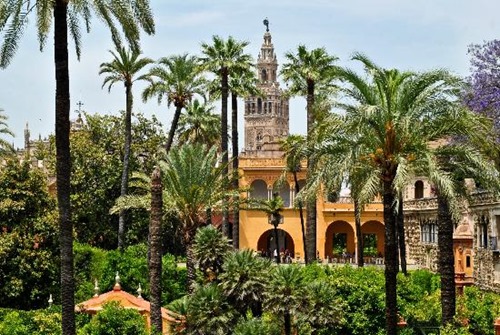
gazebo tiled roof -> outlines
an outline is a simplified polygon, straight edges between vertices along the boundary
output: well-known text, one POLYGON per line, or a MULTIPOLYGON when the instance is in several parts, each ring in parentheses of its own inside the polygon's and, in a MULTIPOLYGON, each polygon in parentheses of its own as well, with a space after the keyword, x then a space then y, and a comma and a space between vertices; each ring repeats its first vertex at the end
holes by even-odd
MULTIPOLYGON (((75 306, 75 311, 90 314, 95 314, 102 310, 105 303, 115 301, 119 302, 121 307, 135 309, 141 314, 147 316, 148 325, 149 327, 150 317, 150 312, 151 308, 150 303, 141 297, 137 297, 122 290, 120 284, 116 283, 112 291, 107 292, 93 297, 90 299, 80 303, 75 306)), ((169 315, 167 309, 161 307, 161 310, 164 327, 168 329, 168 324, 173 324, 177 323, 176 319, 169 315)), ((164 330, 164 335, 169 333, 164 330)))

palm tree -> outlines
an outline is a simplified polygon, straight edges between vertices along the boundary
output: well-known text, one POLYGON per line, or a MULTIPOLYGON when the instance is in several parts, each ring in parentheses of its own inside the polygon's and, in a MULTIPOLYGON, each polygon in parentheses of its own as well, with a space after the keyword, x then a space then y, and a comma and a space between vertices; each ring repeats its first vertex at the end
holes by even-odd
POLYGON ((246 320, 240 321, 236 326, 234 330, 234 335, 280 335, 281 333, 280 329, 274 323, 265 320, 261 318, 253 318, 246 320))
MULTIPOLYGON (((401 72, 395 69, 388 70, 377 66, 370 59, 360 54, 354 54, 353 59, 360 61, 368 75, 368 80, 347 69, 338 72, 346 84, 345 93, 354 103, 349 102, 344 105, 346 111, 345 126, 347 133, 356 134, 360 151, 358 163, 363 164, 379 177, 375 180, 369 177, 370 182, 365 184, 360 192, 360 196, 366 198, 382 190, 385 231, 385 277, 386 299, 386 330, 388 335, 395 335, 397 331, 397 312, 396 275, 398 271, 397 260, 396 218, 394 205, 398 192, 404 188, 410 175, 415 175, 416 169, 423 164, 432 167, 432 151, 429 146, 429 142, 445 138, 457 131, 454 127, 458 116, 453 107, 453 101, 458 81, 445 71, 439 70, 421 73, 401 72)), ((429 169, 437 179, 444 174, 437 174, 435 169, 429 169)))
POLYGON ((254 200, 250 199, 251 202, 255 202, 255 204, 251 204, 250 209, 262 211, 268 215, 269 219, 269 223, 273 225, 274 231, 274 238, 276 242, 275 256, 277 257, 276 262, 280 264, 280 250, 278 236, 278 230, 277 228, 280 223, 282 223, 282 215, 280 214, 282 211, 284 206, 284 202, 282 198, 277 193, 273 193, 273 197, 268 200, 264 200, 260 199, 258 200, 254 200))
POLYGON ((149 232, 150 253, 149 264, 149 277, 151 292, 151 324, 154 331, 161 333, 163 329, 161 310, 161 277, 162 263, 161 240, 161 223, 163 215, 163 200, 162 195, 161 172, 157 166, 151 175, 151 214, 149 232))
MULTIPOLYGON (((310 137, 315 124, 315 115, 314 111, 315 99, 315 95, 319 92, 330 92, 333 87, 333 82, 335 78, 334 71, 335 70, 334 63, 338 58, 330 56, 324 48, 317 48, 310 51, 303 45, 299 45, 296 53, 288 52, 284 55, 287 61, 283 66, 281 73, 285 82, 289 83, 289 93, 292 95, 301 95, 306 97, 307 101, 307 139, 308 145, 312 142, 310 137)), ((317 235, 316 224, 316 197, 311 197, 306 204, 307 217, 306 221, 307 245, 307 258, 310 263, 315 260, 317 247, 316 242, 317 235)), ((306 179, 309 179, 315 166, 315 162, 308 156, 306 179)))
POLYGON ((187 318, 187 322, 189 334, 198 335, 212 334, 219 335, 231 334, 237 319, 237 315, 231 307, 219 286, 212 284, 198 287, 189 300, 187 318))
POLYGON ((368 185, 378 184, 379 176, 371 171, 371 167, 359 163, 360 156, 362 156, 362 146, 359 145, 360 139, 357 133, 349 133, 341 126, 347 121, 337 114, 331 114, 323 120, 322 124, 315 129, 315 139, 316 145, 311 149, 314 159, 317 163, 316 170, 308 183, 308 188, 314 188, 308 193, 315 193, 317 188, 323 188, 328 191, 332 190, 339 191, 343 185, 349 186, 354 205, 355 232, 357 243, 356 247, 357 267, 364 267, 364 250, 362 233, 361 228, 361 216, 364 206, 374 198, 379 190, 375 187, 368 188, 371 192, 361 192, 368 185), (334 139, 328 136, 333 133, 335 133, 334 139))
POLYGON ((467 190, 465 183, 465 178, 472 178, 481 185, 483 189, 488 189, 496 193, 500 190, 500 184, 494 160, 485 153, 485 148, 491 148, 495 146, 494 134, 489 131, 492 129, 490 121, 467 111, 462 111, 460 119, 456 124, 456 128, 462 134, 462 138, 437 148, 435 153, 439 167, 446 178, 430 178, 431 182, 435 183, 438 202, 438 242, 439 254, 438 263, 441 282, 441 296, 442 322, 443 326, 453 321, 456 309, 456 297, 453 240, 454 227, 460 216, 460 201, 464 198, 468 198, 471 194, 467 190))
MULTIPOLYGON (((13 137, 14 133, 8 128, 7 119, 8 121, 8 116, 4 114, 4 109, 0 108, 0 135, 9 135, 13 137)), ((13 153, 14 153, 14 149, 12 145, 8 141, 3 138, 0 138, 0 158, 4 157, 13 153)))
POLYGON ((151 80, 150 84, 143 92, 142 97, 145 102, 154 96, 157 96, 159 105, 165 97, 168 105, 174 104, 175 110, 166 144, 166 151, 169 152, 177 129, 178 122, 182 109, 186 107, 196 93, 202 95, 202 88, 205 83, 197 63, 197 58, 184 53, 183 55, 176 55, 162 58, 158 61, 158 65, 152 68, 149 72, 148 76, 157 80, 151 80))
POLYGON ((196 234, 193 249, 193 253, 199 270, 205 275, 205 279, 209 282, 218 282, 218 275, 222 272, 223 268, 224 259, 230 251, 230 247, 228 239, 217 229, 210 225, 205 227, 199 228, 196 234))
POLYGON ((242 316, 246 318, 247 312, 249 309, 254 317, 258 317, 262 316, 262 303, 264 299, 265 284, 271 264, 269 260, 256 256, 252 250, 247 249, 245 250, 237 250, 227 255, 224 261, 223 267, 223 271, 220 277, 220 286, 223 292, 235 309, 242 316))
POLYGON ((220 116, 212 113, 213 109, 213 106, 200 102, 197 98, 191 102, 180 116, 178 126, 178 137, 177 137, 179 145, 190 143, 194 143, 205 144, 210 147, 210 146, 219 145, 220 139, 220 116))
MULTIPOLYGON (((181 223, 182 236, 187 255, 187 285, 189 290, 193 289, 192 285, 195 281, 196 276, 195 269, 195 259, 193 251, 193 245, 197 229, 202 226, 206 225, 209 219, 206 215, 206 208, 221 210, 222 200, 233 194, 228 191, 227 177, 224 173, 225 167, 220 161, 216 147, 208 148, 200 144, 187 144, 178 148, 172 148, 165 161, 158 162, 163 178, 162 182, 164 193, 164 211, 177 216, 181 223)), ((114 213, 125 208, 137 208, 150 209, 150 195, 146 192, 150 183, 149 178, 142 174, 133 175, 135 186, 143 191, 143 195, 131 195, 119 198, 110 213, 114 213)))
MULTIPOLYGON (((231 36, 226 40, 218 36, 213 36, 212 40, 212 44, 202 43, 202 52, 203 56, 200 59, 201 65, 203 69, 212 73, 220 80, 221 108, 221 151, 223 156, 222 161, 224 164, 228 164, 228 104, 227 104, 229 93, 229 79, 234 76, 236 78, 239 74, 247 72, 251 65, 251 55, 244 53, 244 49, 249 43, 245 41, 237 41, 231 36)), ((228 235, 229 217, 228 210, 223 211, 222 226, 224 234, 228 235)), ((226 168, 225 174, 228 175, 228 168, 226 168)))
MULTIPOLYGON (((238 161, 239 151, 238 124, 238 97, 245 97, 251 95, 257 95, 261 92, 256 88, 257 78, 254 71, 251 71, 250 65, 252 64, 248 63, 248 69, 239 69, 241 70, 229 79, 229 84, 231 95, 231 107, 232 111, 231 118, 231 128, 232 134, 231 138, 232 144, 232 170, 234 175, 232 179, 232 188, 236 191, 239 187, 239 159, 238 161)), ((232 239, 234 249, 239 249, 239 207, 235 206, 233 209, 233 220, 232 239)), ((237 203, 239 199, 239 194, 235 196, 234 202, 237 203)))
MULTIPOLYGON (((298 173, 302 170, 301 161, 306 158, 305 147, 305 137, 298 135, 290 135, 282 141, 281 148, 284 152, 285 162, 285 173, 291 173, 293 177, 294 181, 295 194, 298 195, 300 191, 300 188, 298 180, 298 173)), ((302 200, 298 197, 295 205, 298 206, 300 219, 304 254, 305 258, 305 263, 308 264, 308 259, 306 235, 302 200)))
MULTIPOLYGON (((147 76, 143 75, 133 78, 147 65, 153 63, 153 60, 148 58, 140 58, 141 53, 139 49, 132 50, 128 50, 118 45, 116 52, 110 51, 113 57, 113 61, 101 64, 99 74, 106 74, 102 87, 108 85, 108 93, 115 83, 123 83, 125 87, 126 100, 125 121, 125 138, 124 147, 123 166, 121 182, 121 190, 120 195, 123 196, 128 193, 129 166, 130 157, 132 136, 131 127, 131 119, 133 103, 133 99, 132 86, 135 81, 142 80, 148 80, 147 76)), ((123 250, 124 242, 126 211, 120 211, 119 216, 118 239, 118 248, 123 250)))
POLYGON ((266 292, 266 298, 264 302, 265 309, 274 314, 283 317, 285 335, 290 335, 292 327, 292 316, 295 315, 300 305, 303 294, 303 277, 299 267, 295 265, 291 265, 289 266, 277 266, 272 269, 266 292))
POLYGON ((306 323, 310 325, 312 335, 328 332, 330 334, 338 332, 339 325, 343 323, 343 309, 344 307, 342 301, 336 295, 335 288, 330 282, 322 280, 315 280, 306 284, 304 288, 303 301, 299 306, 298 317, 299 323, 306 323))
POLYGON ((83 2, 71 0, 44 0, 32 2, 21 0, 14 0, 8 2, 4 2, 0 16, 0 31, 6 31, 0 49, 0 68, 5 68, 12 60, 25 27, 30 13, 36 13, 38 36, 41 49, 44 47, 53 22, 54 40, 54 58, 56 85, 55 106, 56 170, 60 233, 61 268, 62 334, 66 335, 75 334, 74 298, 73 261, 73 227, 71 219, 70 198, 70 177, 71 165, 69 143, 70 122, 69 117, 70 107, 69 78, 68 31, 74 41, 78 59, 81 53, 81 32, 79 24, 82 18, 88 33, 93 11, 101 18, 110 29, 112 38, 116 45, 121 45, 121 39, 117 24, 122 27, 125 37, 135 50, 139 48, 140 28, 148 34, 153 34, 155 30, 154 22, 148 0, 131 0, 96 2, 83 2))

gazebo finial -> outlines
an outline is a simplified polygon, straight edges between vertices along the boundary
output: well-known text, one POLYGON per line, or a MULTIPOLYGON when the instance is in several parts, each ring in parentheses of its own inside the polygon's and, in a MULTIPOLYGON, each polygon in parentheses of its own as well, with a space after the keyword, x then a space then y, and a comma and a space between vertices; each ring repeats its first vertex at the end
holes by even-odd
POLYGON ((142 294, 142 290, 141 285, 139 282, 139 286, 137 290, 138 295, 139 296, 137 297, 142 299, 141 292, 142 294))
POLYGON ((121 290, 120 281, 120 277, 118 271, 116 273, 115 280, 115 284, 113 290, 121 290))
POLYGON ((94 297, 95 297, 99 296, 99 292, 98 281, 99 280, 95 279, 95 283, 94 292, 95 292, 94 297))

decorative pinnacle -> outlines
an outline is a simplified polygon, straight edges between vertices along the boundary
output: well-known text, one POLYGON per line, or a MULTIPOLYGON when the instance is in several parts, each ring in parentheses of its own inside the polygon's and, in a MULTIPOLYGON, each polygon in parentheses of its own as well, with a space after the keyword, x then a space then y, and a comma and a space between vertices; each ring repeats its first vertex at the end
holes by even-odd
POLYGON ((269 21, 266 17, 263 21, 263 23, 266 27, 266 32, 269 32, 269 21))
POLYGON ((138 298, 142 298, 141 294, 142 292, 141 284, 139 282, 139 286, 137 290, 138 296, 138 298))
POLYGON ((95 297, 99 296, 99 292, 98 281, 99 280, 95 279, 95 283, 94 292, 95 292, 94 297, 95 297))
POLYGON ((115 280, 115 284, 113 288, 113 290, 121 290, 120 281, 120 277, 118 271, 116 273, 115 280))
POLYGON ((52 294, 49 295, 49 301, 48 299, 49 306, 52 306, 53 302, 52 294))

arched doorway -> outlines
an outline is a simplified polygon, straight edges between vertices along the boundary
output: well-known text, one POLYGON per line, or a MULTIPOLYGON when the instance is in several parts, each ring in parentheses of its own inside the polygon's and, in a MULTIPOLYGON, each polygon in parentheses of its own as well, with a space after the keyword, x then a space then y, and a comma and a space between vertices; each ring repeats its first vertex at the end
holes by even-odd
POLYGON ((325 253, 324 258, 331 258, 338 259, 349 260, 353 258, 355 251, 354 235, 354 231, 352 227, 348 222, 344 221, 335 221, 329 225, 326 231, 325 246, 325 253))
MULTIPOLYGON (((276 248, 276 244, 274 234, 274 229, 269 229, 262 234, 259 239, 257 244, 257 248, 258 252, 262 254, 263 252, 272 257, 273 252, 276 248)), ((278 243, 281 251, 287 250, 292 256, 295 254, 295 250, 293 238, 286 231, 281 229, 277 229, 278 233, 278 243)))

